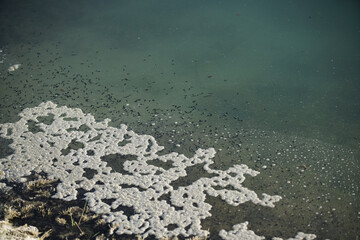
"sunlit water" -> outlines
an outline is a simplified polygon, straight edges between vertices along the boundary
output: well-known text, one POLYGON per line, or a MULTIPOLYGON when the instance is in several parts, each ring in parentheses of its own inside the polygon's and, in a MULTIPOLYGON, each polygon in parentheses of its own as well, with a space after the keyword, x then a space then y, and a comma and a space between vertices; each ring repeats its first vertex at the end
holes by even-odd
POLYGON ((235 164, 243 163, 260 172, 259 176, 247 179, 244 185, 259 192, 281 195, 283 199, 272 209, 246 204, 231 208, 219 199, 209 197, 208 202, 213 204, 212 217, 203 221, 203 227, 210 230, 214 237, 220 229, 230 230, 233 224, 249 221, 249 228, 259 235, 269 236, 292 237, 299 231, 316 234, 321 239, 355 239, 359 234, 359 135, 360 131, 359 62, 360 55, 359 16, 360 5, 355 1, 283 1, 279 2, 267 1, 105 1, 1 1, 0 13, 1 123, 17 121, 17 115, 24 107, 33 107, 47 100, 71 107, 76 107, 95 115, 98 119, 111 118, 113 127, 125 123, 137 133, 151 135, 170 152, 175 151, 191 156, 197 148, 214 147, 217 151, 214 168, 225 169, 235 164), (7 67, 19 63, 20 69, 9 73, 7 67))

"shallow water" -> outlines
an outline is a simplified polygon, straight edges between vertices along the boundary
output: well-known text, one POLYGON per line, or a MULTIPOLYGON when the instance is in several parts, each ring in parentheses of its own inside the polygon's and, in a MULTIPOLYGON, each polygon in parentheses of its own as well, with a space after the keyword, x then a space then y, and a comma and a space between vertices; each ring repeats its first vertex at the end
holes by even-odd
POLYGON ((203 222, 203 229, 209 229, 214 237, 220 229, 230 230, 232 225, 249 220, 249 228, 259 235, 269 236, 292 237, 299 231, 316 234, 321 239, 353 239, 359 235, 359 149, 360 117, 359 48, 359 4, 354 1, 341 2, 337 1, 285 1, 277 3, 262 1, 110 1, 105 3, 94 1, 2 1, 0 11, 0 35, 1 123, 18 120, 17 114, 26 107, 33 107, 47 100, 71 107, 78 107, 99 119, 110 118, 113 126, 119 127, 120 123, 125 123, 137 133, 151 135, 170 152, 175 151, 190 156, 199 148, 214 147, 217 151, 214 167, 222 169, 242 163, 261 173, 258 177, 246 179, 245 185, 259 193, 278 194, 284 198, 272 209, 249 204, 233 208, 214 198, 208 197, 213 206, 213 216, 203 222), (19 63, 20 69, 9 73, 7 67, 19 63))

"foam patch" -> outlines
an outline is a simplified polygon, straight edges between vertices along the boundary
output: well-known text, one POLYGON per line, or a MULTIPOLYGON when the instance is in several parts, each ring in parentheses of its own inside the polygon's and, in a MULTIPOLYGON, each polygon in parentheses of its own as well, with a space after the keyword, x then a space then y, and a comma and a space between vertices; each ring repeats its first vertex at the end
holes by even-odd
MULTIPOLYGON (((235 206, 249 201, 267 207, 272 207, 282 197, 265 194, 260 197, 253 191, 242 186, 246 174, 254 176, 260 173, 251 169, 244 165, 236 165, 225 171, 210 168, 216 152, 213 148, 197 150, 191 159, 175 152, 164 155, 157 154, 163 149, 151 135, 140 135, 128 130, 126 124, 116 128, 108 126, 109 118, 97 123, 91 114, 84 114, 81 109, 73 109, 65 106, 59 107, 50 101, 36 107, 24 109, 20 114, 21 119, 15 123, 0 124, 0 136, 14 141, 10 145, 14 153, 0 160, 0 179, 14 179, 22 181, 33 172, 45 172, 50 179, 60 179, 56 194, 52 197, 67 200, 77 199, 79 189, 85 190, 89 208, 100 215, 116 229, 116 234, 135 234, 144 237, 153 235, 159 238, 167 236, 205 236, 210 234, 200 226, 201 220, 210 216, 211 205, 205 202, 206 194, 216 197, 218 196, 229 204, 235 206), (174 187, 173 182, 187 175, 186 168, 199 165, 213 177, 201 178, 186 186, 174 187)), ((247 229, 247 222, 234 226, 234 230, 229 232, 221 231, 221 236, 225 239, 236 239, 240 236, 251 236, 247 239, 263 239, 247 229)))

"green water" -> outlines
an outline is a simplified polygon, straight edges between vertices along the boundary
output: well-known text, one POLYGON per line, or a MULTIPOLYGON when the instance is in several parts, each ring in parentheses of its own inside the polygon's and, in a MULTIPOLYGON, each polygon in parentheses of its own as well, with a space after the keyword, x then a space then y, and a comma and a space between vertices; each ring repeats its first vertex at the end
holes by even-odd
POLYGON ((61 105, 80 108, 84 111, 95 115, 97 119, 110 118, 114 127, 124 123, 138 133, 150 134, 169 151, 175 151, 190 156, 200 147, 214 147, 217 151, 214 167, 224 169, 241 162, 262 173, 258 177, 247 179, 244 185, 261 193, 282 195, 283 199, 272 209, 247 204, 231 208, 218 199, 209 197, 208 202, 214 206, 211 217, 203 222, 204 229, 210 228, 212 234, 223 228, 229 231, 234 224, 249 220, 249 228, 259 235, 285 237, 293 237, 299 231, 316 234, 321 239, 356 239, 360 231, 359 181, 360 111, 360 67, 360 4, 355 1, 166 1, 27 1, 0 1, 0 82, 0 119, 2 123, 16 121, 18 113, 25 107, 32 107, 49 100, 61 105), (8 73, 8 66, 18 63, 22 64, 18 70, 8 73))

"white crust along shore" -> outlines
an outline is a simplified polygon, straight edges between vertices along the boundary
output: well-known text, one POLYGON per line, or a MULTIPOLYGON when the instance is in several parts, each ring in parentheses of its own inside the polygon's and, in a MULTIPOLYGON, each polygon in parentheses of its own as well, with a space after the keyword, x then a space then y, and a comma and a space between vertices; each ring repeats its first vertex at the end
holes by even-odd
MULTIPOLYGON (((91 114, 84 114, 81 109, 63 106, 59 107, 51 102, 44 102, 37 107, 24 109, 19 115, 21 119, 15 123, 0 124, 0 136, 13 141, 10 145, 14 153, 0 160, 0 181, 6 179, 15 179, 19 181, 26 181, 24 177, 29 175, 33 172, 45 172, 50 179, 59 179, 61 183, 57 187, 57 192, 53 197, 65 200, 73 200, 77 198, 78 189, 84 189, 89 208, 96 213, 102 215, 105 220, 113 226, 117 226, 116 234, 135 234, 144 237, 154 235, 158 238, 169 236, 207 236, 209 232, 201 228, 201 220, 210 216, 210 210, 212 206, 205 202, 206 194, 221 198, 229 204, 235 206, 249 201, 267 207, 272 207, 282 198, 276 195, 272 196, 265 193, 260 197, 253 191, 242 186, 246 174, 254 176, 260 173, 243 164, 234 166, 224 171, 210 168, 216 153, 213 148, 205 149, 198 149, 191 159, 175 152, 161 156, 157 153, 163 149, 151 135, 140 135, 128 130, 126 125, 122 125, 118 128, 109 127, 110 118, 98 123, 91 114), (201 178, 188 185, 175 189, 170 183, 187 175, 186 168, 198 164, 204 164, 204 170, 216 176, 209 178, 201 178), (123 169, 129 174, 123 174, 115 171, 100 158, 111 154, 130 155, 134 158, 124 162, 123 169), (147 162, 156 159, 166 163, 171 163, 172 167, 167 169, 152 165, 147 162), (69 153, 63 154, 73 140, 80 143, 84 146, 76 150, 72 149, 69 153), (28 121, 34 121, 41 131, 34 133, 29 130, 28 121), (134 215, 126 216, 122 210, 117 209, 122 206, 134 209, 134 215), (53 117, 51 123, 46 123, 39 121, 39 117, 49 117, 53 117), (165 195, 169 195, 171 204, 164 200, 158 200, 165 195), (170 230, 166 227, 171 224, 176 224, 177 228, 170 230), (87 170, 95 173, 90 179, 86 174, 87 170), (225 186, 231 186, 233 190, 225 189, 225 186), (86 125, 86 132, 80 129, 86 125)), ((221 231, 220 236, 224 239, 265 239, 247 228, 247 222, 235 225, 232 231, 221 231)), ((294 239, 314 239, 316 235, 299 233, 294 239)), ((6 187, 2 183, 0 187, 6 187)))

